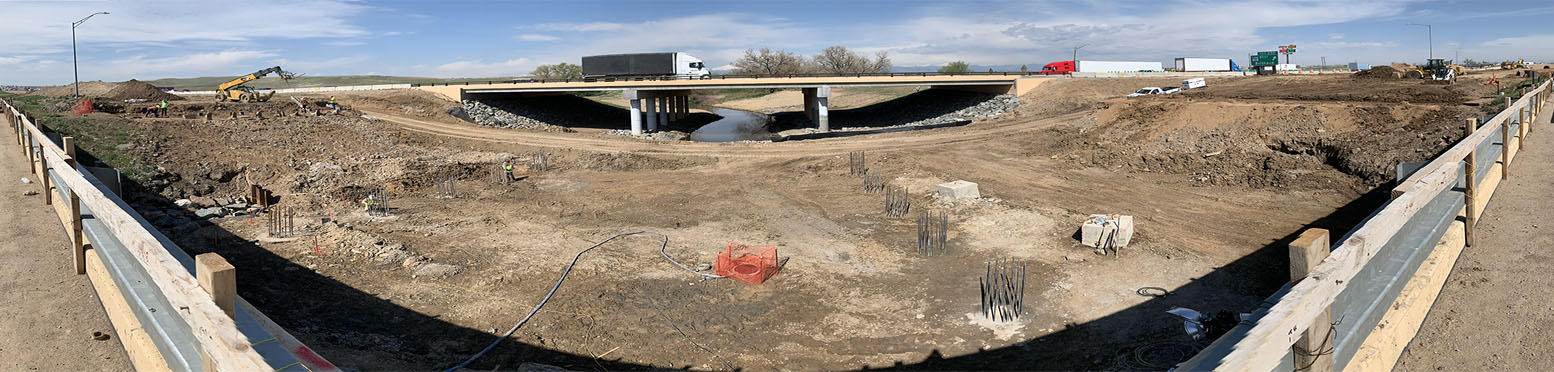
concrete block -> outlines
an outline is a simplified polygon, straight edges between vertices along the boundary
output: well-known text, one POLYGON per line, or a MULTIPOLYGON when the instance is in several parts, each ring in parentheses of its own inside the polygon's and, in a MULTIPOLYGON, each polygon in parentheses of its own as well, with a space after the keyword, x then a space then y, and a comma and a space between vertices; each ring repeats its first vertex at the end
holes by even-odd
POLYGON ((962 180, 959 180, 951 182, 945 183, 938 185, 938 192, 941 197, 958 198, 980 198, 978 184, 962 180))
POLYGON ((1118 248, 1125 247, 1130 243, 1134 228, 1132 216, 1095 214, 1090 216, 1081 226, 1081 243, 1089 247, 1118 248))

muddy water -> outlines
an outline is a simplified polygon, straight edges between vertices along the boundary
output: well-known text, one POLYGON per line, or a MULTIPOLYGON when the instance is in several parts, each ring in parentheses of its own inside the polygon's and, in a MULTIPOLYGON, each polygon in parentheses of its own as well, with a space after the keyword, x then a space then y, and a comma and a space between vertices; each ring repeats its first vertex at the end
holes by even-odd
POLYGON ((755 140, 762 141, 770 139, 771 133, 767 130, 767 126, 773 119, 768 115, 754 112, 724 108, 715 108, 711 111, 723 118, 707 124, 691 133, 690 139, 694 141, 709 142, 729 142, 749 140, 755 140))

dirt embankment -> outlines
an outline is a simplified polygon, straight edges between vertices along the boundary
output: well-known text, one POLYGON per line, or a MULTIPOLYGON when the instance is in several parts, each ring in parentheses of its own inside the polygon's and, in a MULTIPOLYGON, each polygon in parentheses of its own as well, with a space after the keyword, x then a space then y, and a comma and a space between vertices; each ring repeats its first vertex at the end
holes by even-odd
MULTIPOLYGON (((1352 78, 1348 76, 1294 76, 1286 77, 1251 77, 1212 81, 1209 87, 1174 95, 1134 98, 1111 98, 1091 103, 1098 108, 1094 116, 1060 129, 1051 156, 1068 158, 1077 165, 1184 175, 1201 184, 1310 189, 1348 189, 1359 191, 1393 180, 1396 163, 1426 160, 1460 138, 1464 119, 1476 116, 1475 109, 1462 105, 1466 97, 1482 94, 1479 84, 1444 85, 1415 80, 1390 81, 1352 78)), ((1124 94, 1120 88, 1111 93, 1124 94)))

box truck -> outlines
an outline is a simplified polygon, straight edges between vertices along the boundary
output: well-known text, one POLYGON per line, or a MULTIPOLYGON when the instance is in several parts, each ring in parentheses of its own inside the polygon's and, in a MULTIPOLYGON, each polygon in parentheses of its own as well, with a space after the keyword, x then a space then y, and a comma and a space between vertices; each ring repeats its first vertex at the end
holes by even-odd
POLYGON ((701 60, 684 52, 665 52, 661 53, 641 53, 586 56, 582 58, 582 68, 585 79, 592 79, 614 77, 674 77, 694 79, 707 77, 710 73, 701 60))
POLYGON ((1192 72, 1207 72, 1234 71, 1238 70, 1231 59, 1223 58, 1196 58, 1185 57, 1181 58, 1175 58, 1175 71, 1192 72))
POLYGON ((1064 75, 1079 72, 1113 73, 1124 72, 1156 72, 1163 71, 1163 63, 1157 62, 1098 61, 1079 61, 1076 66, 1075 61, 1060 61, 1046 64, 1038 74, 1047 75, 1064 75))

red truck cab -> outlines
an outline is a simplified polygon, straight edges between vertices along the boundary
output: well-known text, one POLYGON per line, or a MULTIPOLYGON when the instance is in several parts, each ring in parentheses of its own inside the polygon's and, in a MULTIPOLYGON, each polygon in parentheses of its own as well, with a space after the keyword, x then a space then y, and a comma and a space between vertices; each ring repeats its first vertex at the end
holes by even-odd
POLYGON ((1041 75, 1067 75, 1076 71, 1075 65, 1075 61, 1058 61, 1060 62, 1055 62, 1045 65, 1039 73, 1041 75))

